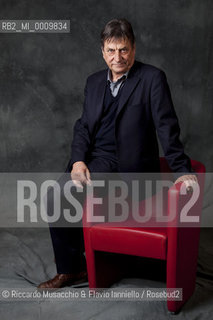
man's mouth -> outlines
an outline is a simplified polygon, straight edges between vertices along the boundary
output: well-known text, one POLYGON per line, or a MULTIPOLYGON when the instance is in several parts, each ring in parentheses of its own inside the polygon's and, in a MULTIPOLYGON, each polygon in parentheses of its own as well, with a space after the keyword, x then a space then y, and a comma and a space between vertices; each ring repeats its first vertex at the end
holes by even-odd
POLYGON ((122 66, 126 64, 124 63, 119 63, 115 64, 112 65, 116 66, 122 66))

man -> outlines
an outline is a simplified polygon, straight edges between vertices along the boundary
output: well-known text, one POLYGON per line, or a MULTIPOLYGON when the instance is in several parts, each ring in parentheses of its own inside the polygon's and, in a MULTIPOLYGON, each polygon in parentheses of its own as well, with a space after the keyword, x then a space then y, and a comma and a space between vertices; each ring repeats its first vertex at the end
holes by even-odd
MULTIPOLYGON (((170 92, 164 72, 153 66, 135 61, 135 37, 130 23, 124 19, 116 19, 107 23, 101 34, 101 45, 103 57, 109 69, 95 73, 88 78, 85 89, 85 99, 82 117, 75 124, 72 148, 72 156, 66 171, 71 173, 71 178, 76 186, 83 188, 83 184, 91 184, 91 172, 160 172, 159 154, 156 131, 162 145, 166 159, 176 179, 175 183, 183 180, 188 188, 196 182, 196 176, 191 173, 190 159, 185 154, 179 138, 180 131, 178 122, 172 102, 170 92)), ((41 284, 39 288, 56 288, 75 283, 85 278, 86 265, 83 255, 83 244, 82 229, 76 228, 50 228, 57 268, 57 275, 52 279, 41 284)))

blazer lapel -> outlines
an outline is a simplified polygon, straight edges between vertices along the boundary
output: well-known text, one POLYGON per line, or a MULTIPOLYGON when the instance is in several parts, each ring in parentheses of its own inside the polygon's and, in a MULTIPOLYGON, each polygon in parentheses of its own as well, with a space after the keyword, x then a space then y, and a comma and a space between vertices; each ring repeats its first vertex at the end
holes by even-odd
MULTIPOLYGON (((116 118, 126 103, 129 97, 135 88, 137 84, 140 80, 140 77, 137 76, 137 72, 138 66, 137 67, 137 62, 136 60, 125 82, 120 99, 118 107, 116 114, 116 118)), ((95 112, 94 117, 96 124, 100 119, 102 114, 103 108, 104 97, 107 83, 107 70, 105 70, 100 80, 96 86, 95 91, 96 89, 96 94, 94 94, 95 100, 94 98, 93 104, 95 108, 95 112)))
POLYGON ((132 77, 127 77, 127 78, 124 85, 120 99, 118 107, 116 114, 116 118, 120 112, 123 108, 127 101, 129 97, 133 91, 140 79, 141 78, 132 75, 132 77))

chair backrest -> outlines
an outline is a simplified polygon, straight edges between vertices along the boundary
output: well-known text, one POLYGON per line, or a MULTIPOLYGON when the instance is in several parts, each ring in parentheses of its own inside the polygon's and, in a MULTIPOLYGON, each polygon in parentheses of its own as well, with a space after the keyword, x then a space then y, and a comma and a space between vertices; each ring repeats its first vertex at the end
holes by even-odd
MULTIPOLYGON (((205 171, 205 166, 200 162, 196 160, 192 160, 191 158, 191 162, 192 170, 193 168, 194 172, 199 173, 205 173, 206 169, 205 171)), ((165 158, 166 157, 160 157, 160 168, 161 172, 163 172, 167 173, 171 172, 171 169, 170 169, 168 164, 165 158)))
POLYGON ((191 165, 193 170, 197 173, 205 173, 206 171, 205 166, 201 162, 194 160, 191 159, 191 165))

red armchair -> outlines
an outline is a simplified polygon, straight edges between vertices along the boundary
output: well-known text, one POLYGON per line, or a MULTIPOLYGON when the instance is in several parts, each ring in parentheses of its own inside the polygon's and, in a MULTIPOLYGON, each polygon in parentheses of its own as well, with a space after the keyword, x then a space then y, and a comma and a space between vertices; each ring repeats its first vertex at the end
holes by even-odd
MULTIPOLYGON (((122 268, 120 256, 115 257, 112 253, 123 254, 166 260, 166 280, 167 288, 182 288, 183 295, 181 301, 167 300, 168 311, 175 313, 178 312, 182 306, 190 297, 193 293, 195 286, 197 261, 200 229, 199 224, 195 227, 186 225, 182 227, 178 227, 178 222, 173 223, 163 227, 145 227, 139 223, 138 227, 111 226, 107 223, 90 224, 90 226, 85 222, 89 214, 85 203, 83 219, 85 248, 89 283, 89 288, 103 288, 111 286, 117 280, 122 277, 122 268), (108 255, 104 254, 108 251, 108 255)), ((166 196, 166 206, 167 214, 170 214, 171 208, 171 202, 175 206, 178 220, 182 208, 189 200, 192 195, 180 196, 181 182, 170 187, 166 196)), ((195 160, 191 160, 192 167, 196 173, 204 173, 197 176, 200 188, 200 194, 198 199, 188 214, 200 214, 202 209, 202 204, 204 184, 204 178, 205 168, 203 164, 195 160)), ((170 171, 165 158, 161 158, 161 170, 162 174, 170 171)), ((102 210, 100 206, 95 209, 102 210)), ((151 199, 155 202, 155 196, 151 199)), ((143 208, 144 199, 141 208, 143 208)))

